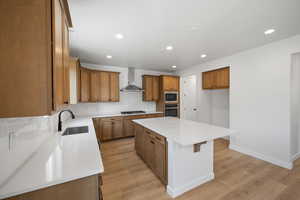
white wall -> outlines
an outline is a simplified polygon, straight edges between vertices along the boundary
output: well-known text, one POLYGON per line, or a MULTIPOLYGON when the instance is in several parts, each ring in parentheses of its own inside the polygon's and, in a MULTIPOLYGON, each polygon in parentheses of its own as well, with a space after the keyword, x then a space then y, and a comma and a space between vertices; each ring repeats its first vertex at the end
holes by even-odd
MULTIPOLYGON (((156 102, 144 102, 142 99, 142 92, 136 93, 132 93, 120 92, 120 102, 93 103, 81 103, 74 105, 69 106, 74 112, 77 115, 103 114, 112 113, 119 113, 120 111, 135 110, 156 111, 156 102)), ((124 67, 109 66, 97 65, 85 63, 81 63, 82 66, 87 68, 101 70, 109 71, 120 72, 120 89, 128 85, 128 68, 124 67)), ((139 69, 135 69, 135 83, 137 86, 142 87, 142 75, 146 74, 150 75, 173 74, 171 73, 145 70, 139 69)))
MULTIPOLYGON (((300 35, 243 52, 206 63, 178 72, 181 75, 197 74, 199 76, 202 71, 227 66, 231 66, 230 73, 231 78, 230 89, 230 104, 229 108, 230 116, 230 128, 237 130, 238 134, 230 139, 231 147, 237 150, 268 161, 281 166, 289 168, 293 165, 291 164, 290 143, 290 82, 291 60, 291 54, 295 53, 300 51, 300 35)), ((210 100, 203 96, 204 91, 199 89, 199 95, 198 100, 200 105, 210 100)), ((198 120, 207 120, 202 114, 198 120)), ((199 112, 207 110, 199 108, 199 112)))
POLYGON ((291 151, 292 159, 294 160, 300 157, 300 53, 298 53, 292 55, 292 59, 291 78, 291 151))

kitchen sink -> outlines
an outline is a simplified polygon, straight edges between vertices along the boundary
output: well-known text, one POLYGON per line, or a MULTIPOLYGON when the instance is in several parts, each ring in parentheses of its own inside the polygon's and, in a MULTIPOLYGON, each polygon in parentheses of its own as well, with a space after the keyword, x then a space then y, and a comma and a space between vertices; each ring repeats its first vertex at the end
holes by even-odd
POLYGON ((64 136, 69 135, 79 134, 88 133, 89 131, 89 130, 88 126, 82 126, 80 127, 70 127, 65 130, 62 135, 64 136))

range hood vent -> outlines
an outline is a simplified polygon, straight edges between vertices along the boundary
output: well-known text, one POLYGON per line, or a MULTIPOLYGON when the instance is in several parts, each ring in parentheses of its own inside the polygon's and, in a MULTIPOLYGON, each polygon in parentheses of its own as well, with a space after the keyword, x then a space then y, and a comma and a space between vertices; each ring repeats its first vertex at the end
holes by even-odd
POLYGON ((142 92, 143 90, 142 88, 138 87, 135 83, 135 68, 128 68, 128 85, 120 90, 122 92, 142 92))

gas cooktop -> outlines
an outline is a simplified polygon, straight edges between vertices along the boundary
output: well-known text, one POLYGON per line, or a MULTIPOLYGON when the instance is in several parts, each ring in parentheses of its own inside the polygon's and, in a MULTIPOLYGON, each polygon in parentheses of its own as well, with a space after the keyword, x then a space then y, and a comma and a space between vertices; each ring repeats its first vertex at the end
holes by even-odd
POLYGON ((144 111, 125 111, 121 112, 121 114, 134 114, 147 113, 144 111))

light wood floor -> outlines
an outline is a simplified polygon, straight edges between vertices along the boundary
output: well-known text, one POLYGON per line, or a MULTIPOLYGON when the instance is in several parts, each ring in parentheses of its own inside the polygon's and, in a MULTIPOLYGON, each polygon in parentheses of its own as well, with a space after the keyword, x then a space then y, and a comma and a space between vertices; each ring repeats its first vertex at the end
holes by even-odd
MULTIPOLYGON (((295 162, 295 166, 293 170, 287 170, 228 149, 226 140, 217 140, 215 143, 215 179, 212 181, 192 190, 177 198, 179 200, 273 200, 300 200, 300 160, 295 162)), ((102 144, 102 149, 105 171, 103 175, 103 190, 104 200, 167 200, 172 199, 166 193, 165 188, 150 170, 136 154, 134 150, 134 138, 109 142, 102 144)))

